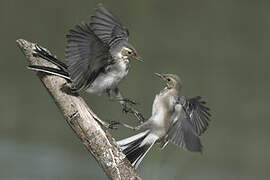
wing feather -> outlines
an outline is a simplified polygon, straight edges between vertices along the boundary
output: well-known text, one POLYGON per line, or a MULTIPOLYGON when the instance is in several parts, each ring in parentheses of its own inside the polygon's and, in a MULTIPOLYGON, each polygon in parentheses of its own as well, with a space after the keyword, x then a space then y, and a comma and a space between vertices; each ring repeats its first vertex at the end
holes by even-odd
POLYGON ((186 149, 192 152, 201 152, 202 150, 202 145, 198 135, 196 133, 193 128, 191 123, 190 122, 189 117, 184 110, 183 106, 181 104, 177 104, 175 107, 175 112, 173 116, 174 122, 171 126, 168 132, 167 139, 168 140, 169 140, 174 144, 178 146, 186 149))
POLYGON ((190 120, 193 127, 195 128, 196 132, 199 136, 206 131, 209 125, 209 123, 211 115, 209 111, 211 109, 205 106, 206 102, 202 101, 200 96, 195 97, 190 99, 186 99, 183 95, 181 98, 180 96, 180 102, 182 102, 183 107, 188 115, 190 116, 190 120))
POLYGON ((66 58, 68 69, 74 89, 78 91, 88 88, 89 86, 94 80, 98 75, 98 74, 104 70, 104 68, 110 64, 112 64, 113 60, 109 51, 109 47, 104 44, 95 34, 87 24, 81 24, 75 26, 75 28, 70 30, 66 37, 67 39, 66 54, 66 58))
POLYGON ((204 105, 207 104, 203 101, 201 101, 201 97, 198 96, 193 98, 189 99, 183 96, 180 96, 178 102, 175 106, 175 111, 172 117, 172 124, 169 130, 167 135, 166 140, 170 140, 174 144, 187 149, 190 151, 201 152, 202 150, 202 146, 201 142, 199 138, 200 135, 205 132, 209 125, 210 118, 211 116, 209 108, 204 105))
POLYGON ((91 18, 92 22, 91 21, 90 26, 93 32, 106 44, 111 47, 114 44, 122 40, 126 40, 127 42, 129 34, 127 28, 121 25, 120 21, 115 17, 101 4, 100 3, 95 11, 95 16, 94 14, 91 18))

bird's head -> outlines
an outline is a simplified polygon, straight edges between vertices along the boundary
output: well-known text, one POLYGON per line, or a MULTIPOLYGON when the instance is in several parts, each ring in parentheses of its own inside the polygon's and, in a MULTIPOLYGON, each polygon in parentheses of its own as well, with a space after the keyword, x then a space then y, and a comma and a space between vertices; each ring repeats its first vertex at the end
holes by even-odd
POLYGON ((170 89, 174 88, 180 90, 182 87, 182 83, 180 78, 178 78, 180 77, 174 74, 165 74, 155 73, 155 75, 156 75, 161 78, 161 79, 165 81, 166 85, 167 88, 170 89))
POLYGON ((127 59, 134 59, 139 61, 143 61, 140 56, 138 56, 137 52, 133 46, 131 44, 125 43, 123 47, 121 49, 120 53, 122 58, 127 59))

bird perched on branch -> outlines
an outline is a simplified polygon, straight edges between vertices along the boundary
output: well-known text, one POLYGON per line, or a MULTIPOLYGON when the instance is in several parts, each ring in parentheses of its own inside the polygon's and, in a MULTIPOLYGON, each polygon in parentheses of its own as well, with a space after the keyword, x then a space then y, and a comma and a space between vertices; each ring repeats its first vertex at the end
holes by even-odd
POLYGON ((160 142, 163 149, 169 141, 176 145, 186 149, 192 152, 202 152, 202 145, 199 136, 206 131, 210 117, 209 108, 205 106, 205 102, 201 100, 199 96, 189 99, 184 96, 181 96, 182 83, 179 77, 173 74, 160 74, 156 73, 156 75, 166 82, 166 87, 158 94, 157 94, 153 103, 152 112, 152 116, 144 123, 134 128, 125 124, 121 124, 134 130, 138 130, 144 127, 148 127, 149 129, 141 133, 119 141, 117 143, 133 166, 137 168, 140 163, 146 154, 155 143, 160 142))
POLYGON ((28 66, 29 69, 55 75, 60 76, 72 82, 72 90, 75 92, 85 91, 90 93, 94 93, 99 95, 106 94, 112 99, 114 98, 122 104, 124 111, 133 113, 136 117, 142 121, 144 119, 141 113, 132 107, 135 103, 134 101, 124 98, 121 94, 118 86, 120 82, 128 73, 130 65, 130 60, 133 59, 141 61, 141 59, 138 55, 135 49, 128 41, 129 33, 126 27, 122 26, 118 19, 115 18, 108 10, 104 8, 102 4, 99 4, 95 10, 95 14, 91 18, 91 23, 78 25, 73 29, 69 30, 69 34, 66 35, 67 40, 66 53, 66 64, 60 61, 51 55, 44 49, 36 45, 36 51, 34 55, 43 58, 59 67, 59 69, 41 66, 36 66, 34 65, 28 66))

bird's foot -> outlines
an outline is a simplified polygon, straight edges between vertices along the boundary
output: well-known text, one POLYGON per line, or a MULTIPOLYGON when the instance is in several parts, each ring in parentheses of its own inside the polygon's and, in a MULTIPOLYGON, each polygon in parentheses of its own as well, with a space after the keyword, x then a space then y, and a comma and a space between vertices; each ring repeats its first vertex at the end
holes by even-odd
POLYGON ((126 104, 132 105, 131 106, 139 104, 135 101, 127 98, 125 98, 120 101, 124 102, 126 104))
POLYGON ((110 121, 110 125, 112 125, 112 128, 117 129, 119 126, 123 126, 124 127, 132 130, 135 131, 139 130, 141 127, 139 126, 134 127, 127 124, 116 121, 110 121))
POLYGON ((114 130, 118 129, 118 128, 121 123, 116 121, 110 121, 110 123, 108 125, 108 129, 113 129, 114 130))
POLYGON ((124 103, 123 106, 123 110, 121 110, 125 113, 130 113, 134 114, 136 118, 141 122, 139 123, 143 123, 145 120, 144 116, 129 104, 128 103, 124 103))

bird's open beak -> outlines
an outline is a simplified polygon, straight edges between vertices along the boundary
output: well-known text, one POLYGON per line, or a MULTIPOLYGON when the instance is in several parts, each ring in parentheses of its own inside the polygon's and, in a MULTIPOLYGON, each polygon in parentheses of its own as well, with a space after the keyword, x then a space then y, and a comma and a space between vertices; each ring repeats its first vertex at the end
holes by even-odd
POLYGON ((167 83, 166 75, 165 74, 155 73, 155 75, 162 79, 164 82, 165 80, 166 86, 166 88, 170 88, 170 86, 168 82, 167 83))
POLYGON ((167 89, 168 87, 169 89, 169 85, 166 79, 166 76, 164 74, 156 73, 155 74, 155 75, 162 79, 164 81, 165 81, 167 89))
POLYGON ((163 75, 159 73, 155 73, 155 75, 164 80, 164 76, 163 75))
POLYGON ((143 62, 142 58, 139 56, 134 55, 133 57, 132 55, 132 58, 141 62, 143 62))

